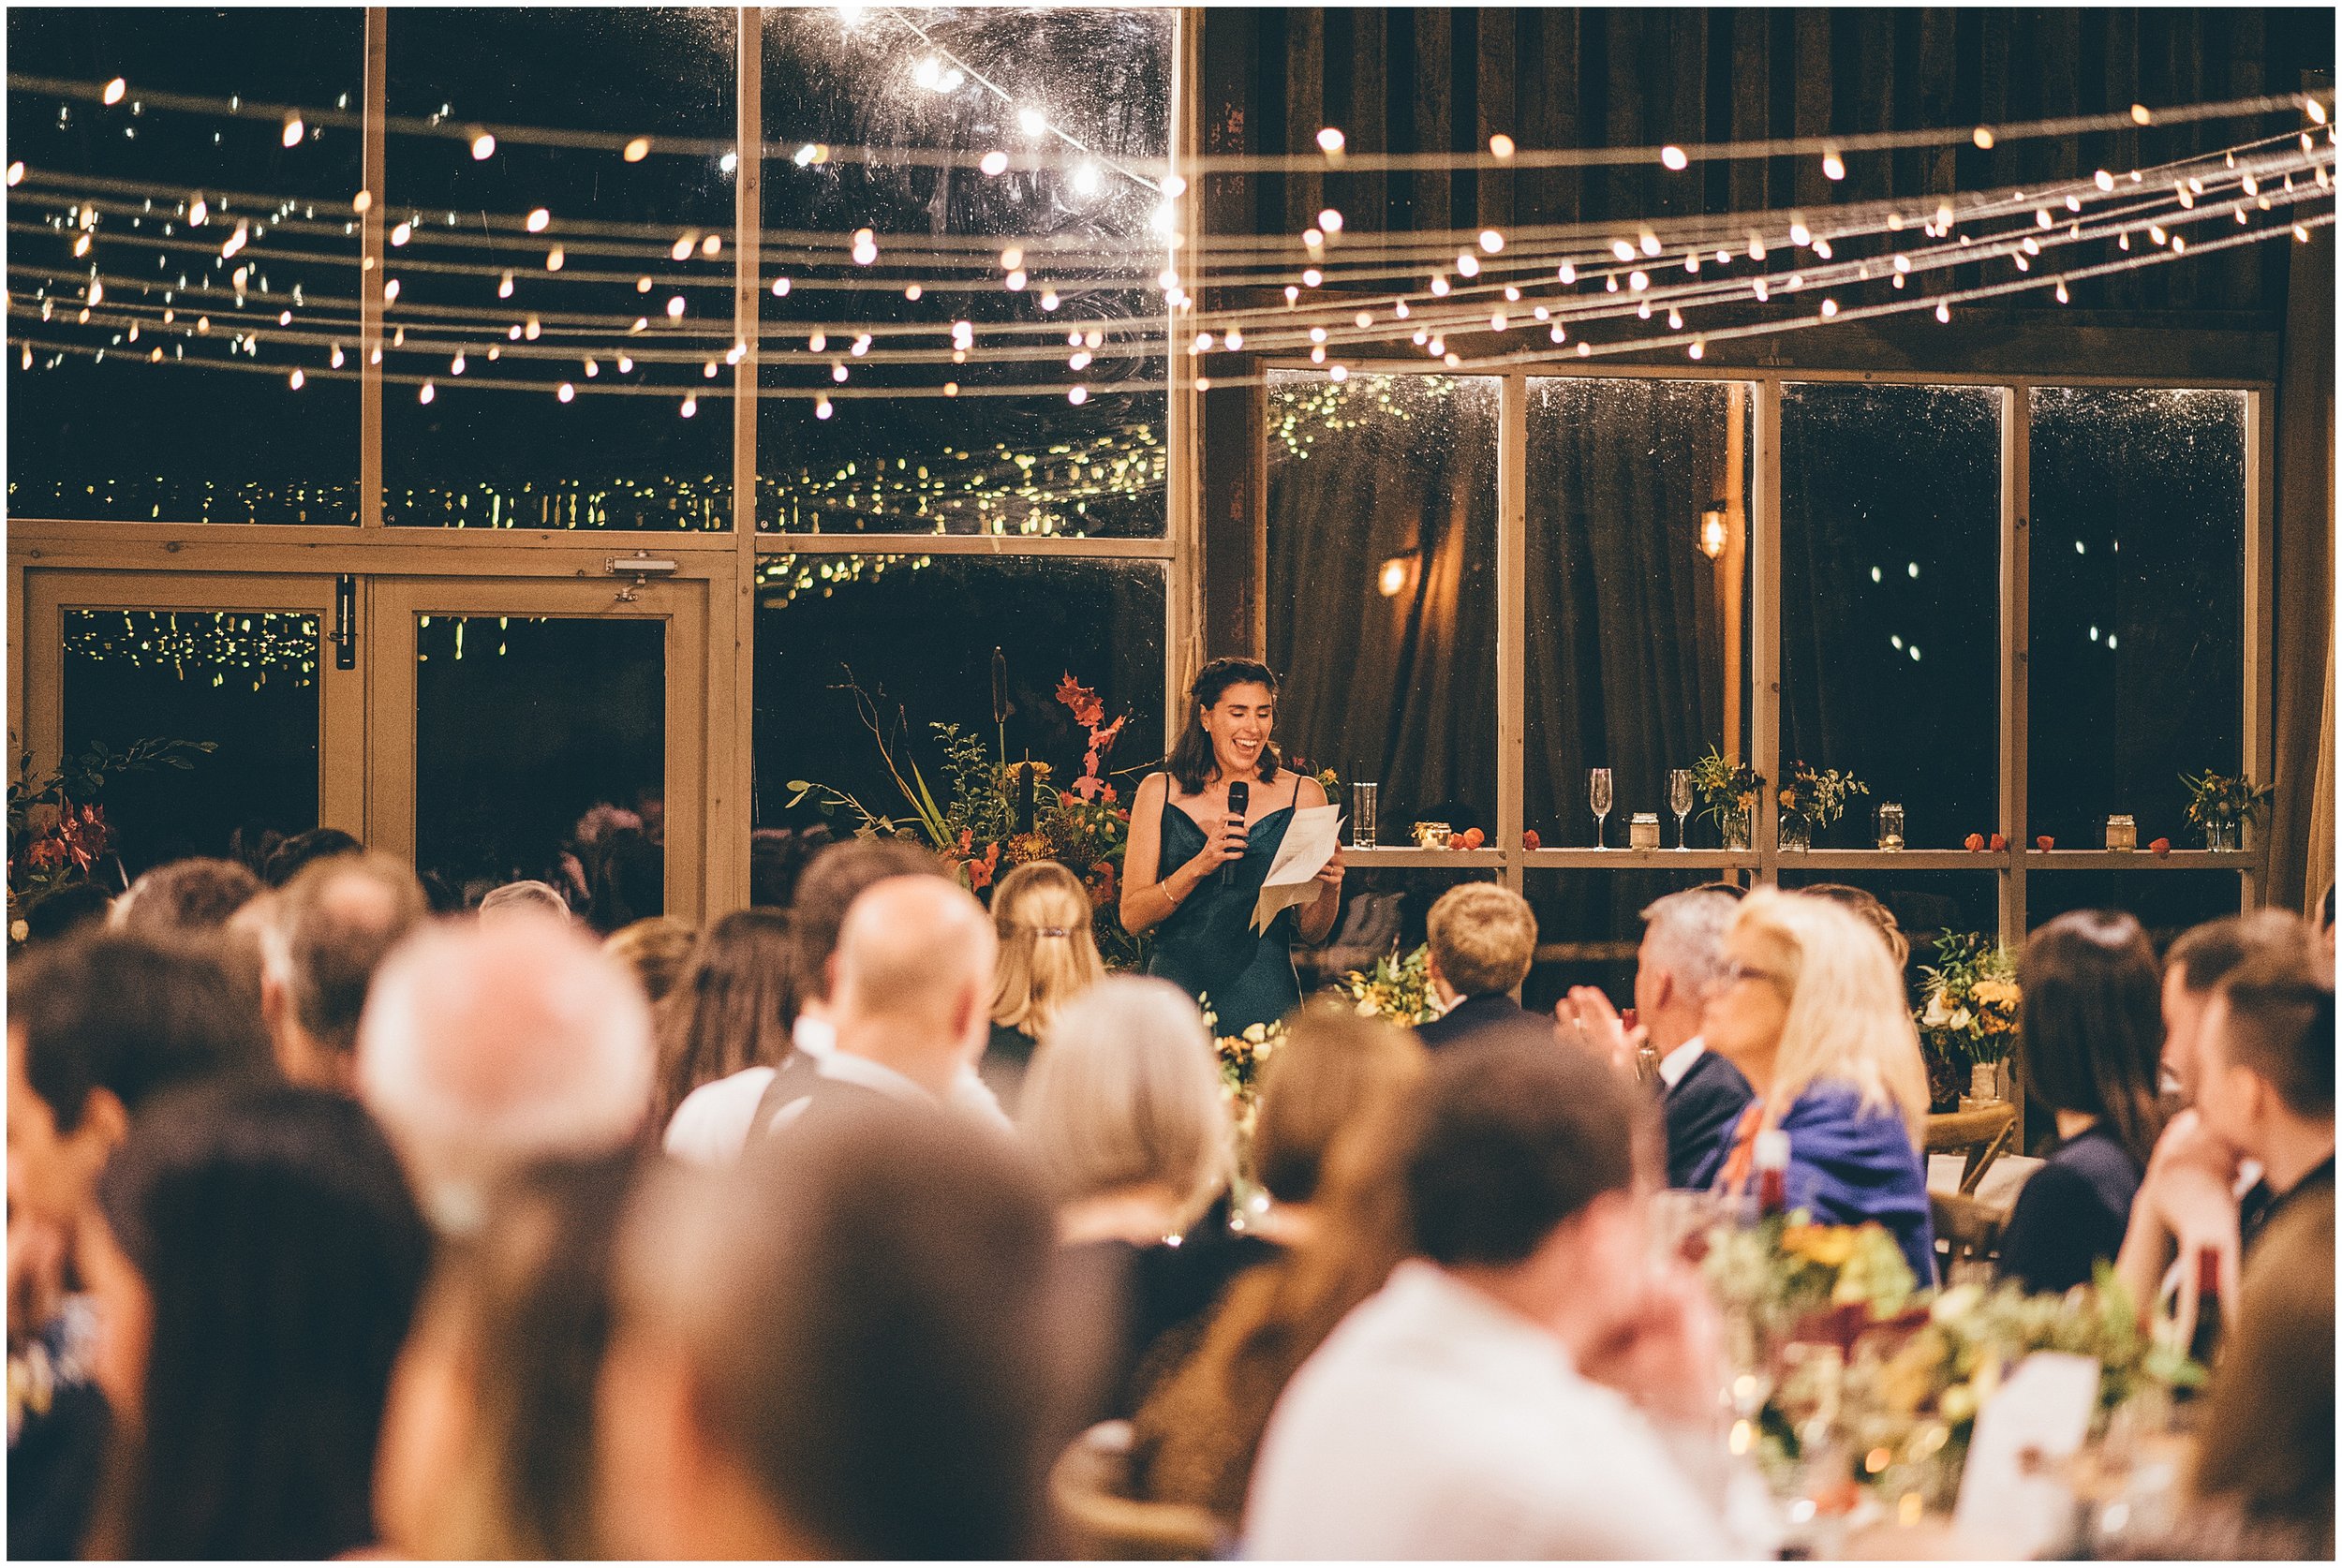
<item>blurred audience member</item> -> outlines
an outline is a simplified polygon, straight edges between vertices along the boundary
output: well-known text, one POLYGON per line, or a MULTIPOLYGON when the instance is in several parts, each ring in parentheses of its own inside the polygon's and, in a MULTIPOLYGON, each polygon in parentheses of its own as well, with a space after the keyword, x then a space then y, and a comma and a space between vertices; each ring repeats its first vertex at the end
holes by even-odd
POLYGON ((287 1085, 218 1085, 187 1087, 149 1106, 102 1179, 85 1256, 100 1321, 96 1371, 117 1422, 91 1555, 140 1559, 328 1559, 376 1542, 370 1495, 385 1389, 428 1264, 429 1236, 389 1147, 363 1109, 345 1096, 287 1085))
POLYGON ((586 921, 595 930, 608 935, 640 919, 660 914, 664 903, 664 859, 662 847, 649 838, 642 828, 617 827, 604 834, 585 856, 587 879, 586 921))
POLYGON ((636 1168, 630 1152, 533 1166, 498 1190, 482 1233, 443 1249, 392 1383, 376 1494, 385 1545, 401 1555, 441 1560, 586 1560, 606 1556, 593 1535, 594 1389, 610 1334, 610 1264, 613 1242, 636 1168))
POLYGON ((1634 1087, 1599 1057, 1518 1037, 1461 1046, 1435 1058, 1405 1145, 1401 1180, 1416 1253, 1335 1329, 1284 1390, 1263 1441, 1246 1516, 1247 1554, 1263 1559, 1713 1559, 1736 1554, 1723 1525, 1724 1447, 1714 1408, 1721 1368, 1702 1287, 1678 1264, 1656 1262, 1634 1175, 1634 1087), (1677 1451, 1714 1457, 1703 1474, 1689 1473, 1662 1431, 1682 1436, 1677 1451))
POLYGON ((813 856, 833 842, 826 825, 818 823, 803 829, 757 829, 750 834, 749 900, 752 906, 786 909, 794 903, 799 878, 813 856))
POLYGON ((2129 914, 2085 910, 2064 914, 2037 930, 2026 943, 2018 976, 2023 997, 2021 1059, 2029 1098, 2053 1112, 2060 1144, 2021 1191, 2002 1240, 2000 1272, 2037 1293, 2059 1293, 2092 1280, 2097 1264, 2115 1259, 2127 1226, 2131 1205, 2164 1120, 2157 1089, 2162 1031, 2156 961, 2142 927, 2129 914))
POLYGON ((647 1000, 656 1008, 672 991, 689 964, 698 936, 689 924, 667 916, 654 916, 635 921, 611 934, 603 943, 603 952, 627 967, 642 985, 647 1000))
POLYGON ((1449 889, 1435 901, 1428 913, 1428 976, 1444 1012, 1416 1027, 1423 1044, 1436 1050, 1474 1036, 1491 1022, 1516 1016, 1523 1011, 1511 995, 1524 981, 1534 962, 1537 933, 1536 920, 1527 902, 1517 894, 1494 882, 1470 882, 1449 889))
POLYGON ((2170 947, 2163 965, 2161 1003, 2164 1025, 2163 1068, 2167 1087, 2175 1088, 2184 1099, 2192 1101, 2198 1089, 2199 1045, 2204 1014, 2221 983, 2249 956, 2268 950, 2295 948, 2305 939, 2303 922, 2286 911, 2263 909, 2212 921, 2185 931, 2170 947))
POLYGON ((535 1160, 596 1153, 624 1146, 642 1132, 651 1096, 654 1062, 649 1010, 633 980, 572 925, 541 919, 512 918, 498 922, 437 924, 420 930, 393 952, 378 971, 358 1030, 358 1087, 397 1148, 431 1220, 442 1231, 461 1235, 478 1228, 493 1185, 535 1160))
POLYGON ((355 836, 341 829, 320 827, 285 837, 268 855, 261 879, 270 888, 286 886, 309 863, 322 858, 352 852, 363 848, 355 836))
POLYGON ((354 1090, 358 1027, 374 974, 393 947, 428 917, 421 885, 405 865, 378 852, 358 851, 315 861, 273 895, 264 950, 261 1004, 281 1070, 293 1080, 347 1092, 354 1090))
POLYGON ((1058 861, 1035 861, 1010 870, 994 890, 991 910, 999 943, 988 1043, 979 1070, 986 1083, 1011 1112, 1036 1044, 1064 1003, 1103 977, 1105 970, 1091 930, 1092 906, 1083 882, 1058 861))
POLYGON ((1318 1004, 1298 1013, 1263 1073, 1253 1157, 1270 1206, 1248 1217, 1250 1233, 1275 1244, 1270 1261, 1237 1278, 1202 1330, 1199 1346, 1152 1389, 1135 1417, 1132 1454, 1134 1489, 1151 1501, 1196 1505, 1222 1516, 1234 1536, 1258 1446, 1276 1400, 1295 1371, 1348 1311, 1380 1288, 1408 1247, 1391 1160, 1399 1124, 1419 1085, 1429 1058, 1409 1032, 1338 1005, 1318 1004))
POLYGON ((239 825, 230 836, 228 856, 245 865, 264 881, 269 857, 285 840, 285 834, 259 819, 252 819, 239 825))
POLYGON ((1885 943, 1899 973, 1909 961, 1910 942, 1894 913, 1886 904, 1867 890, 1848 884, 1817 882, 1796 889, 1803 896, 1822 898, 1842 906, 1874 928, 1885 943))
POLYGON ((1736 1131, 1717 1180, 1730 1191, 1753 1190, 1754 1140, 1768 1130, 1789 1135, 1786 1203, 1826 1225, 1875 1220, 1893 1232, 1921 1287, 1934 1283, 1933 1230, 1919 1134, 1931 1102, 1926 1076, 1902 980, 1875 928, 1832 901, 1760 887, 1741 902, 1726 939, 1730 983, 1712 998, 1704 1014, 1703 1040, 1742 1072, 1756 1096, 1736 1131))
POLYGON ((677 983, 654 1014, 660 1061, 650 1125, 668 1130, 669 1146, 692 1141, 694 1129, 675 1113, 695 1091, 754 1066, 776 1067, 793 1051, 790 1040, 798 1007, 795 948, 789 917, 781 911, 753 909, 722 915, 700 937, 677 983))
POLYGON ((2320 901, 2317 924, 2324 959, 2330 969, 2335 962, 2335 935, 2336 892, 2335 884, 2330 883, 2320 901))
POLYGON ((102 1172, 143 1104, 167 1089, 213 1076, 266 1073, 269 1048, 250 997, 222 968, 208 941, 156 941, 95 930, 37 950, 11 965, 8 979, 7 1206, 9 1402, 8 1546, 15 1559, 53 1559, 76 1556, 90 1517, 108 1427, 107 1408, 92 1376, 93 1315, 87 1298, 67 1294, 75 1240, 102 1172))
MULTIPOLYGON (((2157 1146, 2133 1206, 2117 1269, 2140 1303, 2153 1302, 2174 1255, 2182 1264, 2208 1247, 2221 1257, 2224 1295, 2235 1300, 2240 1249, 2248 1261, 2259 1235, 2276 1215, 2294 1207, 2333 1202, 2335 1138, 2335 1023, 2333 975, 2322 964, 2305 924, 2294 919, 2292 937, 2272 940, 2245 959, 2221 981, 2201 1015, 2195 1049, 2195 1107, 2175 1117, 2157 1146), (2260 1179, 2239 1198, 2235 1192, 2246 1160, 2260 1166, 2260 1179)), ((2196 1270, 2177 1269, 2183 1319, 2192 1319, 2196 1270)))
POLYGON ((84 880, 61 885, 35 900, 25 909, 25 941, 36 944, 55 940, 88 927, 105 924, 112 898, 106 888, 98 882, 84 880))
POLYGON ((1232 1133, 1212 1047, 1194 1002, 1168 981, 1111 976, 1063 1007, 1037 1052, 1021 1095, 1019 1126, 1045 1174, 1059 1208, 1059 1235, 1079 1254, 1085 1273, 1123 1300, 1119 1353, 1105 1390, 1105 1415, 1129 1416, 1137 1404, 1135 1379, 1145 1354, 1161 1335, 1201 1314, 1248 1254, 1223 1247, 1180 1245, 1229 1181, 1232 1133))
POLYGON ((554 885, 539 880, 524 880, 497 886, 482 897, 475 911, 484 924, 515 917, 568 921, 571 916, 571 904, 554 885))
POLYGON ((633 1204, 617 1246, 615 1324, 599 1391, 601 1543, 618 1558, 1015 1560, 1051 1555, 1043 1535, 1045 1467, 1071 1432, 1073 1358, 1086 1313, 1063 1290, 1046 1204, 1009 1145, 961 1119, 879 1099, 757 1145, 737 1175, 669 1169, 633 1204))
POLYGON ((144 872, 113 905, 111 919, 115 928, 136 933, 217 930, 263 890, 261 882, 242 864, 225 859, 197 858, 171 862, 144 872))

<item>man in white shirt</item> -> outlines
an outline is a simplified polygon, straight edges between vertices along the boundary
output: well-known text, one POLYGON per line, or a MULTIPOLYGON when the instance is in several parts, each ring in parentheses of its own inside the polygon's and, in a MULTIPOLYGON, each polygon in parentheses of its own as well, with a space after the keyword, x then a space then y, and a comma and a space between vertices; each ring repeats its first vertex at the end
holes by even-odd
POLYGON ((1631 1153, 1640 1105, 1631 1086, 1599 1057, 1519 1038, 1463 1044, 1434 1058, 1401 1169, 1417 1254, 1341 1324, 1286 1388, 1265 1437, 1247 1511, 1245 1549, 1259 1559, 1711 1559, 1739 1554, 1723 1520, 1729 1472, 1715 1398, 1722 1381, 1712 1316, 1698 1283, 1681 1264, 1653 1260, 1631 1153))

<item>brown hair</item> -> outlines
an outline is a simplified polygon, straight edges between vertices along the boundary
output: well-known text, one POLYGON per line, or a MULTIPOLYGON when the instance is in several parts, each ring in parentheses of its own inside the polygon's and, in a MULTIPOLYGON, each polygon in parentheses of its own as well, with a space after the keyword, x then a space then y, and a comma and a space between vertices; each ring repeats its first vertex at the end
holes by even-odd
POLYGON ((1506 994, 1523 982, 1534 963, 1537 934, 1536 920, 1525 898, 1494 882, 1468 882, 1447 890, 1432 904, 1427 918, 1429 942, 1442 977, 1459 995, 1468 998, 1506 994))
POLYGON ((798 972, 806 999, 827 999, 830 983, 827 969, 850 908, 864 890, 881 880, 902 875, 945 875, 941 861, 934 854, 908 839, 859 838, 823 848, 799 877, 790 912, 797 944, 798 972))
POLYGON ((2228 1061, 2268 1080, 2289 1110, 2301 1117, 2332 1117, 2335 1102, 2336 1026, 2333 977, 2313 959, 2306 942, 2297 942, 2255 953, 2228 976, 2219 989, 2228 1005, 2223 1051, 2228 1061))
POLYGON ((1014 868, 1000 882, 993 895, 991 911, 999 939, 991 1021, 1037 1039, 1045 1032, 1062 1004, 1104 977, 1104 968, 1091 930, 1092 906, 1085 884, 1068 868, 1056 861, 1036 861, 1014 868))
POLYGON ((1306 1005, 1293 1017, 1262 1072, 1253 1147, 1256 1179, 1275 1199, 1287 1204, 1314 1201, 1329 1152, 1344 1131, 1375 1104, 1414 1086, 1424 1071, 1429 1054, 1413 1034, 1382 1019, 1360 1015, 1343 1000, 1320 1000, 1306 1005))
POLYGON ((1877 930, 1886 942, 1899 971, 1908 963, 1910 941, 1890 909, 1867 890, 1850 884, 1837 883, 1816 883, 1794 890, 1803 895, 1823 898, 1838 904, 1855 913, 1877 930))
POLYGON ((134 933, 165 933, 174 930, 205 930, 224 926, 230 917, 262 891, 260 880, 240 862, 215 858, 191 858, 170 863, 146 871, 131 885, 119 927, 134 933))
POLYGON ((650 1126, 662 1129, 683 1099, 699 1087, 757 1065, 778 1066, 787 1056, 800 1002, 796 951, 790 917, 779 911, 751 909, 724 914, 703 934, 683 976, 654 1013, 658 1062, 650 1126))
POLYGON ((2143 1169, 2166 1119, 2159 1102, 2159 1063, 2163 1034, 2157 968, 2151 947, 2138 921, 2127 913, 2081 910, 2058 917, 2032 933, 2020 962, 2022 1064, 2028 1092, 2054 1109, 2097 1117, 2143 1169))
POLYGON ((689 961, 697 939, 695 930, 686 923, 667 916, 650 916, 630 923, 610 935, 603 943, 603 952, 630 968, 643 986, 647 999, 657 1005, 674 989, 689 961))
POLYGON ((2177 968, 2186 991, 2207 995, 2252 954, 2268 949, 2302 945, 2307 938, 2304 921, 2287 911, 2267 909, 2229 916, 2192 927, 2173 941, 2165 957, 2166 971, 2177 968))
POLYGON ((288 995, 301 1028, 319 1044, 347 1057, 354 1053, 358 1028, 373 975, 393 946, 429 916, 421 884, 406 865, 378 851, 359 851, 311 862, 277 893, 269 944, 281 966, 288 995), (346 884, 364 884, 354 895, 346 884))
MULTIPOLYGON (((1280 688, 1277 677, 1266 664, 1249 658, 1223 657, 1205 664, 1188 689, 1189 707, 1186 724, 1164 762, 1164 769, 1186 795, 1201 794, 1216 775, 1217 765, 1211 741, 1201 721, 1201 714, 1215 705, 1232 686, 1250 683, 1264 686, 1274 698, 1280 688)), ((1256 766, 1264 785, 1276 777, 1282 762, 1274 744, 1264 746, 1256 766)))
POLYGON ((2249 1254, 2235 1330, 2212 1383, 2190 1488, 2197 1497, 2234 1508, 2247 1527, 2301 1531, 2300 1548, 2272 1555, 2330 1560, 2334 1553, 2335 1430, 2335 1204, 2331 1191, 2289 1206, 2272 1223, 2249 1254))

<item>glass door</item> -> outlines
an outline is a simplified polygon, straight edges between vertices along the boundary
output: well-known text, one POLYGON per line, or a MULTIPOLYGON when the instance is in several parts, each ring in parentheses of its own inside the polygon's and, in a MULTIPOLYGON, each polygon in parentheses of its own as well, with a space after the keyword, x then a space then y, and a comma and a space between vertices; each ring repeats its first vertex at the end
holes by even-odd
POLYGON ((368 800, 369 842, 412 857, 436 904, 466 908, 497 884, 526 878, 553 882, 597 930, 663 912, 696 920, 703 906, 705 584, 694 581, 637 583, 377 578, 371 605, 373 786, 368 800))
POLYGON ((29 570, 25 574, 12 767, 16 775, 42 778, 64 759, 98 759, 103 781, 88 799, 104 814, 95 875, 116 889, 156 863, 189 855, 242 857, 259 871, 275 840, 322 825, 358 831, 363 816, 361 674, 336 658, 335 633, 355 622, 354 590, 339 596, 334 576, 29 570), (141 765, 122 766, 167 742, 187 743, 141 765))

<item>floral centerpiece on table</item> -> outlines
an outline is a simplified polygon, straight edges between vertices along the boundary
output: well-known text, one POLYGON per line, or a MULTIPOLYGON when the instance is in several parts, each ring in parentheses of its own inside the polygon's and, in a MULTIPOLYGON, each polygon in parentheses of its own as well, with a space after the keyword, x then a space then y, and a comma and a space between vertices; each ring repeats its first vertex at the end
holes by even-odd
POLYGON ((1379 958, 1371 971, 1348 971, 1334 987, 1351 998, 1361 1014, 1383 1017, 1403 1028, 1412 1028, 1437 1015, 1440 1010, 1429 976, 1429 948, 1427 942, 1402 958, 1390 954, 1379 958))
POLYGON ((2186 820, 2204 833, 2208 850, 2233 850, 2242 848, 2240 828, 2246 822, 2257 822, 2273 797, 2274 786, 2256 786, 2248 776, 2224 776, 2208 770, 2197 777, 2181 775, 2180 781, 2189 793, 2186 820))
POLYGON ((1932 1101, 1938 1109, 1953 1109, 1979 1065, 1996 1070, 2010 1058, 2018 1042, 2022 1002, 2015 955, 1983 934, 1945 932, 1936 939, 1935 964, 1922 968, 1922 1002, 1914 1016, 1929 1072, 1932 1101))
POLYGON ((2135 1400, 2201 1381, 2201 1370, 2141 1331, 2133 1302, 2103 1265, 2095 1284, 2059 1294, 2029 1295, 2016 1283, 1920 1292, 1890 1234, 1875 1222, 1848 1228, 1813 1225, 1801 1214, 1769 1218, 1750 1226, 1719 1224, 1705 1232, 1701 1270, 1733 1333, 1734 1451, 1752 1454, 1780 1490, 1802 1494, 1833 1512, 1851 1508, 1864 1489, 1897 1504, 1942 1507, 1955 1497, 1976 1416, 2018 1360, 2038 1351, 2083 1354, 2099 1365, 2098 1421, 2135 1400))
POLYGON ((1835 769, 1818 770, 1801 760, 1792 763, 1777 796, 1781 848, 1798 850, 1809 848, 1813 833, 1840 820, 1853 795, 1868 795, 1868 787, 1850 774, 1835 769))
POLYGON ((30 754, 22 755, 7 793, 7 824, 9 851, 7 865, 8 935, 11 945, 25 939, 24 914, 33 903, 58 888, 91 880, 114 848, 113 834, 97 797, 112 777, 163 768, 191 770, 194 756, 214 752, 217 743, 148 737, 119 750, 99 740, 46 774, 33 774, 30 754))
POLYGON ((1130 815, 1104 768, 1129 715, 1108 720, 1097 693, 1066 673, 1053 694, 1086 732, 1087 745, 1079 773, 1060 790, 1051 764, 1028 759, 1013 762, 1005 756, 1005 662, 996 654, 994 681, 995 748, 954 723, 935 722, 928 727, 943 749, 947 797, 939 804, 916 762, 897 748, 869 695, 849 678, 848 685, 908 809, 903 817, 880 814, 845 791, 815 782, 792 780, 790 806, 812 795, 824 817, 843 812, 858 821, 857 836, 917 835, 947 861, 969 889, 982 897, 1007 870, 1034 860, 1058 860, 1083 878, 1093 908, 1093 935, 1110 969, 1136 968, 1144 950, 1120 924, 1119 875, 1128 837, 1130 815))
POLYGON ((1727 849, 1747 849, 1760 792, 1766 788, 1766 779, 1750 765, 1724 758, 1713 746, 1692 767, 1694 791, 1701 805, 1701 818, 1714 822, 1727 849))

